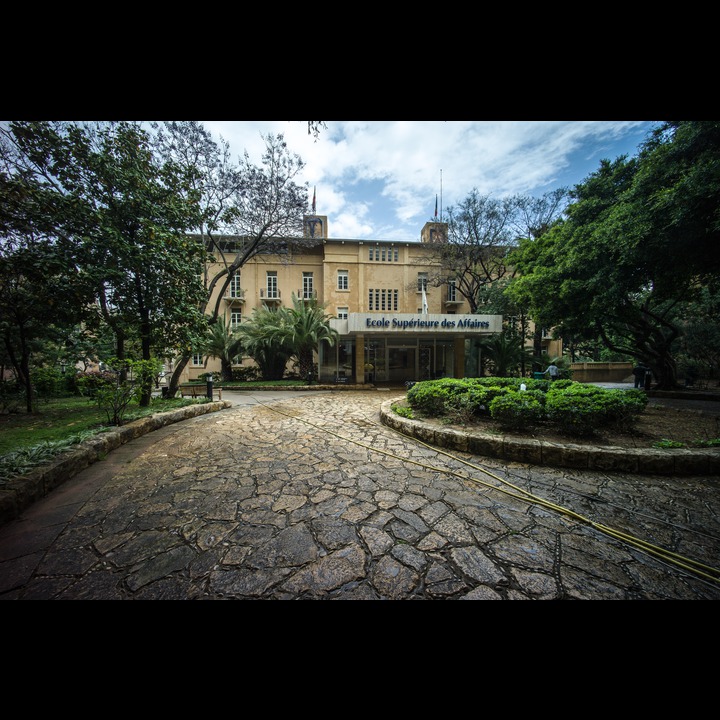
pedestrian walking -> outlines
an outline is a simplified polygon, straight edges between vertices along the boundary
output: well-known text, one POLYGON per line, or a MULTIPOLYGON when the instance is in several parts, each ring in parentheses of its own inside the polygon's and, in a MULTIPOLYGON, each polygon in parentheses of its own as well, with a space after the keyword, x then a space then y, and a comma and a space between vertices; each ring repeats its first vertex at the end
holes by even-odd
POLYGON ((553 381, 558 379, 560 372, 558 367, 552 362, 544 372, 544 374, 549 374, 550 380, 553 381))

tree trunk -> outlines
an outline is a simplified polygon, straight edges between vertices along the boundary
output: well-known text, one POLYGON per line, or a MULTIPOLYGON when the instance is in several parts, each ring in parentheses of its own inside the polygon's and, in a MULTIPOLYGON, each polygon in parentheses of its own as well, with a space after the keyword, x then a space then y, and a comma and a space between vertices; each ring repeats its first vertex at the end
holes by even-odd
POLYGON ((22 372, 22 376, 24 379, 24 384, 26 395, 26 409, 28 413, 32 413, 34 409, 34 393, 30 376, 29 359, 29 355, 24 352, 21 360, 22 372))
MULTIPOLYGON (((139 403, 140 407, 149 407, 152 397, 152 377, 143 373, 139 380, 141 383, 141 394, 139 403)), ((143 330, 141 345, 142 345, 142 359, 149 364, 151 360, 151 350, 149 334, 149 323, 143 330)))
POLYGON ((232 366, 230 361, 226 359, 222 358, 221 361, 221 374, 224 382, 232 382, 232 366))
POLYGON ((652 360, 651 363, 651 369, 656 381, 656 389, 661 390, 672 390, 677 388, 677 366, 675 360, 669 353, 665 354, 652 360))
MULTIPOLYGON (((533 334, 533 354, 535 358, 542 358, 542 328, 536 325, 533 334)), ((538 371, 542 371, 542 367, 541 362, 537 361, 533 363, 533 370, 538 371)))
POLYGON ((302 379, 309 381, 314 378, 314 370, 313 353, 311 349, 310 351, 303 351, 299 353, 299 371, 302 379))
POLYGON ((174 398, 179 389, 179 384, 180 378, 191 357, 190 355, 183 355, 177 362, 170 379, 168 390, 168 398, 174 398))

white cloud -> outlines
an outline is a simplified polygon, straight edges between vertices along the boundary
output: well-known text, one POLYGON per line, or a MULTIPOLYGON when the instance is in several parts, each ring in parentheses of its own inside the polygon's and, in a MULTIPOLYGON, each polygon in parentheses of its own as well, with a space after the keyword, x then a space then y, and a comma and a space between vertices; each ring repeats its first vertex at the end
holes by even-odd
POLYGON ((317 189, 317 213, 327 216, 331 237, 407 240, 416 240, 424 223, 433 218, 436 193, 442 209, 461 201, 473 189, 499 197, 514 194, 539 195, 562 185, 575 185, 598 167, 602 158, 614 159, 619 154, 633 154, 651 126, 651 121, 327 121, 318 138, 308 134, 306 121, 203 121, 203 125, 216 137, 222 136, 230 143, 233 154, 240 157, 245 149, 253 162, 260 163, 264 146, 263 135, 282 132, 290 150, 300 156, 306 164, 300 180, 308 183, 310 203, 314 185, 317 189))

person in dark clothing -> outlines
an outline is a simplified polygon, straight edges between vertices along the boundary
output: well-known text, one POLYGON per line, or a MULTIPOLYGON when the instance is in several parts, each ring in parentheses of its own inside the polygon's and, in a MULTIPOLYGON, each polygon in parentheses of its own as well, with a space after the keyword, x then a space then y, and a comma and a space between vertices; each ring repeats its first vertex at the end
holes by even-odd
POLYGON ((632 373, 633 373, 635 381, 634 382, 634 388, 645 388, 645 382, 646 374, 650 369, 643 363, 638 363, 633 369, 632 373))

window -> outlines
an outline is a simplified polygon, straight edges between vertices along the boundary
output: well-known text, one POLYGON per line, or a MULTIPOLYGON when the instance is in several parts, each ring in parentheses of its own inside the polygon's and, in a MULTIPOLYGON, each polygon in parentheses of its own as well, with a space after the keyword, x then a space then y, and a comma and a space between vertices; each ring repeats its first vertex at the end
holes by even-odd
POLYGON ((345 320, 349 319, 348 318, 348 307, 339 307, 337 308, 337 312, 336 314, 338 319, 345 320))
POLYGON ((456 280, 448 280, 448 292, 447 297, 448 301, 452 302, 456 301, 456 280))
POLYGON ((236 273, 231 279, 228 288, 228 292, 230 297, 234 298, 238 298, 242 297, 242 292, 240 286, 240 276, 236 273))
POLYGON ((420 292, 423 290, 427 291, 428 285, 428 273, 424 272, 419 272, 417 282, 417 291, 420 292))
POLYGON ((242 314, 240 310, 232 310, 230 315, 230 319, 231 329, 235 329, 241 324, 242 320, 242 314))
POLYGON ((380 310, 385 311, 398 311, 399 290, 395 289, 369 289, 368 304, 368 311, 375 311, 380 310))
POLYGON ((273 271, 268 271, 266 279, 267 285, 267 298, 278 298, 278 293, 277 272, 273 271))
POLYGON ((395 262, 399 262, 399 247, 391 246, 389 247, 372 247, 368 248, 368 257, 370 261, 395 262))
POLYGON ((313 272, 303 272, 303 280, 302 295, 303 299, 309 299, 313 297, 313 272))
POLYGON ((340 290, 347 291, 349 288, 349 276, 347 270, 338 270, 337 283, 337 289, 340 290))
POLYGON ((390 247, 374 247, 368 248, 368 260, 373 260, 383 262, 398 262, 400 255, 400 250, 392 244, 390 247))
POLYGON ((193 354, 192 359, 192 365, 195 366, 203 366, 204 364, 203 358, 202 354, 193 354))

